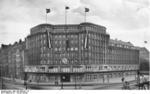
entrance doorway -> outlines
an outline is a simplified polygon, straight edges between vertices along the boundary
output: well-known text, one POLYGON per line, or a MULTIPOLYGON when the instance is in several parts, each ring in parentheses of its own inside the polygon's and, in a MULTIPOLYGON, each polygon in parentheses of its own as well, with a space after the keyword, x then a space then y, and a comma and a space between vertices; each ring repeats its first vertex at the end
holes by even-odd
POLYGON ((68 74, 62 74, 61 77, 61 82, 70 82, 70 75, 68 74))

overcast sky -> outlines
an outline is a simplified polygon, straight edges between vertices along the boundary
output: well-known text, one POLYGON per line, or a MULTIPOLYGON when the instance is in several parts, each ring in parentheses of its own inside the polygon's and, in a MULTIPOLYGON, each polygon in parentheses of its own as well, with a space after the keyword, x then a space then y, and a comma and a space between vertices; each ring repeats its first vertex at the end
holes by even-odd
POLYGON ((146 46, 150 51, 150 33, 149 28, 150 30, 149 24, 150 18, 149 20, 150 13, 149 0, 0 0, 0 42, 8 44, 11 43, 11 44, 20 39, 24 39, 29 33, 30 32, 30 28, 36 25, 43 23, 45 23, 45 11, 46 7, 51 9, 51 13, 48 14, 48 23, 53 24, 64 24, 64 8, 67 4, 70 8, 68 11, 68 24, 78 24, 84 21, 84 7, 86 7, 90 8, 89 14, 88 12, 87 15, 87 21, 90 22, 101 25, 105 26, 112 39, 116 39, 122 40, 128 42, 128 41, 132 42, 135 46, 142 46, 140 47, 146 46), (148 43, 144 45, 144 41, 148 41, 148 43))

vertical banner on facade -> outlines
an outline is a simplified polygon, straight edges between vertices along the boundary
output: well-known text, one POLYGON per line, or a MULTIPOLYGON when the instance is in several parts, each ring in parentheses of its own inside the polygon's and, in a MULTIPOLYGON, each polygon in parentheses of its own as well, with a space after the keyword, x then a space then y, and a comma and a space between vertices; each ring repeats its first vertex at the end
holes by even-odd
POLYGON ((66 51, 70 46, 69 39, 67 39, 66 42, 66 51))
POLYGON ((49 33, 46 29, 47 37, 47 44, 48 48, 51 48, 51 42, 49 33))
POLYGON ((88 31, 86 30, 85 42, 84 47, 85 48, 87 48, 88 44, 88 31))

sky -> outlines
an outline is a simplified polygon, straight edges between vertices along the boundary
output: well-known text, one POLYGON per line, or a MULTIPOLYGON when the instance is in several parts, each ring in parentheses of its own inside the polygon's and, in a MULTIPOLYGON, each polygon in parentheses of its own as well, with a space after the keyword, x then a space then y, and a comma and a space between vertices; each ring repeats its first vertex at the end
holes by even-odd
POLYGON ((51 11, 47 16, 47 19, 48 23, 53 24, 64 24, 65 22, 65 6, 69 6, 71 8, 68 10, 67 17, 67 23, 70 24, 79 24, 83 22, 84 22, 84 8, 86 7, 90 9, 90 10, 87 14, 87 22, 89 22, 100 25, 105 26, 107 29, 107 33, 110 34, 110 38, 112 39, 116 39, 128 42, 130 41, 133 45, 148 48, 150 51, 150 29, 149 24, 150 8, 149 3, 150 0, 0 0, 0 44, 5 43, 3 44, 7 44, 11 43, 12 44, 20 39, 24 40, 25 37, 30 34, 30 28, 42 23, 45 23, 46 19, 46 13, 45 9, 50 7, 51 11), (147 41, 147 44, 144 44, 144 41, 147 41))

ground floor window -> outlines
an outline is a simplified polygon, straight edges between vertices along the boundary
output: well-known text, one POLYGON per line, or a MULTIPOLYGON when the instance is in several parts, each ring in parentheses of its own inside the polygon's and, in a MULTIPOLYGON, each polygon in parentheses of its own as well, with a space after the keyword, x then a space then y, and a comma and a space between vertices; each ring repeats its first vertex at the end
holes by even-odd
POLYGON ((83 78, 79 75, 74 75, 72 76, 74 81, 81 81, 82 79, 83 78))

